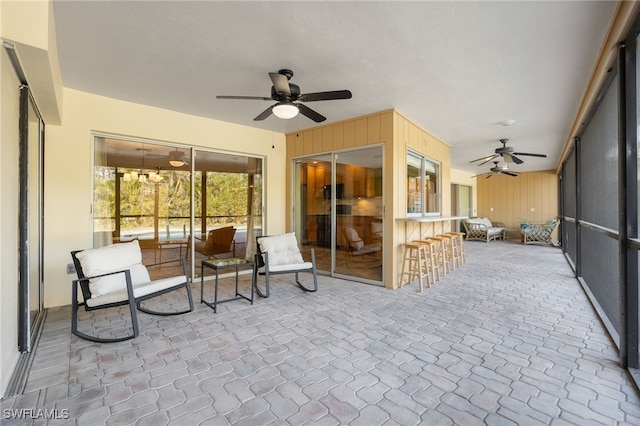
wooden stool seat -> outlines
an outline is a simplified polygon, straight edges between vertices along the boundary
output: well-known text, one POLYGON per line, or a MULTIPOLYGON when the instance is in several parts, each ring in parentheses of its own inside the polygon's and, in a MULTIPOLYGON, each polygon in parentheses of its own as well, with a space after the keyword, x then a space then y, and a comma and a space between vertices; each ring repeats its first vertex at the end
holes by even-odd
POLYGON ((445 234, 441 234, 437 236, 442 238, 444 247, 445 257, 447 265, 449 268, 449 273, 456 269, 456 265, 454 253, 454 245, 453 241, 455 237, 453 235, 445 234))
POLYGON ((408 242, 404 244, 405 250, 405 255, 403 261, 402 271, 400 280, 401 286, 404 286, 404 278, 407 277, 406 283, 410 284, 414 279, 418 278, 419 291, 423 293, 423 278, 426 277, 428 284, 429 277, 428 279, 426 260, 423 254, 423 243, 417 242, 408 242))
POLYGON ((433 236, 428 238, 431 240, 436 241, 438 245, 436 249, 437 255, 437 263, 436 263, 438 267, 442 266, 442 272, 441 276, 446 276, 450 272, 448 260, 447 255, 447 249, 446 247, 449 240, 441 236, 433 236))
POLYGON ((440 274, 438 264, 438 255, 439 257, 438 249, 440 245, 440 242, 430 239, 426 239, 424 240, 418 240, 418 242, 422 243, 423 247, 422 247, 426 261, 427 268, 427 278, 429 283, 429 280, 431 284, 435 284, 435 282, 440 280, 440 274))
POLYGON ((448 232, 448 234, 454 236, 453 242, 457 245, 457 254, 458 262, 459 266, 466 262, 466 257, 464 249, 464 240, 465 232, 455 232, 451 231, 453 232, 448 232))

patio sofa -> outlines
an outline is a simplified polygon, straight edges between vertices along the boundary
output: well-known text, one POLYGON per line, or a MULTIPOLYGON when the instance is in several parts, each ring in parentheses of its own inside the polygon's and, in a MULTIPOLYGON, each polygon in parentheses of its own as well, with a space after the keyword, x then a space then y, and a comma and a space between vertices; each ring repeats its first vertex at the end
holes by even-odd
POLYGON ((465 231, 465 240, 479 240, 488 242, 495 239, 505 239, 506 229, 504 223, 500 222, 492 222, 487 218, 469 218, 462 221, 465 231))

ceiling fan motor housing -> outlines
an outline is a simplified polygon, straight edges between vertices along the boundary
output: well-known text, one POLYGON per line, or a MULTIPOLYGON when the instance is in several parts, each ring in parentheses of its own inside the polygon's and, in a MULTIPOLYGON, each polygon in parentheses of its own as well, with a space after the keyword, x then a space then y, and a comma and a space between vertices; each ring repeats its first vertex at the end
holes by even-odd
POLYGON ((273 85, 271 88, 271 98, 276 101, 280 101, 284 100, 288 98, 293 101, 297 100, 300 95, 300 89, 298 85, 289 82, 290 95, 281 94, 277 92, 276 88, 273 85))
POLYGON ((498 154, 509 154, 513 152, 514 150, 514 148, 512 147, 508 147, 505 146, 495 149, 495 153, 498 154))

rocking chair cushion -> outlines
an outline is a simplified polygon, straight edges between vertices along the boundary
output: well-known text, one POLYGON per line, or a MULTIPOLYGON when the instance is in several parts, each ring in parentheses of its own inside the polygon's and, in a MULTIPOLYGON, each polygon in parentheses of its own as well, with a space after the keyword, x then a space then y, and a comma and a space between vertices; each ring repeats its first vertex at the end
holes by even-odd
MULTIPOLYGON (((159 292, 165 289, 173 287, 182 283, 186 282, 186 276, 182 275, 181 276, 171 277, 137 284, 133 289, 135 298, 143 297, 149 294, 159 292)), ((94 307, 123 301, 128 299, 126 286, 121 288, 121 290, 98 296, 94 296, 87 300, 86 302, 89 307, 94 307)), ((121 276, 124 283, 124 274, 118 274, 114 276, 121 276)))
MULTIPOLYGON (((122 270, 129 269, 131 274, 132 283, 135 284, 150 282, 150 277, 147 269, 141 262, 141 252, 138 241, 135 240, 128 243, 124 243, 93 249, 85 250, 76 254, 76 256, 80 262, 84 275, 89 277, 122 270)), ((89 287, 93 298, 118 292, 123 289, 126 298, 126 284, 124 274, 117 274, 90 280, 89 287)))
MULTIPOLYGON (((268 252, 269 268, 274 271, 275 271, 274 267, 280 265, 287 265, 287 267, 282 270, 292 270, 291 265, 303 264, 305 263, 299 250, 295 233, 289 233, 270 237, 258 238, 258 242, 260 245, 261 252, 268 252)), ((309 266, 299 269, 305 269, 311 267, 309 266)))

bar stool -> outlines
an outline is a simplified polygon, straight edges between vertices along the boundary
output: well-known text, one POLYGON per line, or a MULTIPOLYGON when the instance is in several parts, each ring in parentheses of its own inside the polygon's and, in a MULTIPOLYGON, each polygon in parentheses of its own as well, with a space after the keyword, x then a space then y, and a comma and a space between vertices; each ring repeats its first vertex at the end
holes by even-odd
POLYGON ((450 261, 450 264, 449 270, 450 272, 456 269, 456 265, 453 246, 453 241, 455 237, 451 235, 447 234, 441 234, 437 236, 443 239, 444 247, 444 251, 446 255, 446 260, 449 265, 450 261))
POLYGON ((452 241, 457 245, 457 252, 459 261, 459 265, 466 263, 466 258, 464 248, 464 238, 465 234, 462 232, 451 231, 451 232, 446 233, 454 236, 456 238, 452 241))
POLYGON ((436 250, 437 254, 437 261, 436 263, 438 267, 442 266, 442 272, 441 276, 446 276, 450 272, 449 265, 447 257, 446 242, 448 240, 440 236, 431 236, 430 239, 437 242, 437 246, 436 250))
POLYGON ((427 239, 423 240, 416 240, 421 243, 427 267, 427 271, 428 283, 430 280, 431 284, 435 284, 435 282, 440 280, 440 274, 438 264, 438 248, 440 244, 439 242, 431 239, 427 239))
POLYGON ((429 279, 427 273, 425 260, 422 248, 423 244, 418 242, 409 242, 404 243, 405 251, 405 258, 404 256, 400 283, 401 281, 401 287, 404 286, 404 277, 407 276, 407 284, 411 283, 416 278, 418 278, 419 287, 419 291, 423 293, 423 277, 427 277, 427 283, 429 279), (407 267, 407 262, 408 264, 408 270, 407 267))

